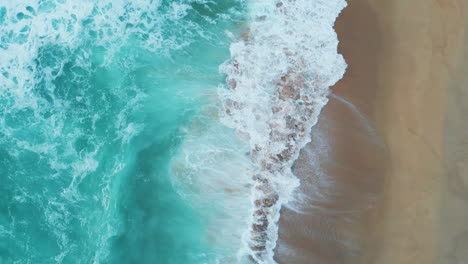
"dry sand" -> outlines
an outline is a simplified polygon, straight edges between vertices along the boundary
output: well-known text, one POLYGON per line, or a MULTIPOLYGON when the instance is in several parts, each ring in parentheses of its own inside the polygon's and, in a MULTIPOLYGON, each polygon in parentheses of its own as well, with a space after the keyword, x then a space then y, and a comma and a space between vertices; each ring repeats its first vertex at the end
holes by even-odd
POLYGON ((335 94, 356 106, 359 112, 354 111, 348 104, 334 98, 325 108, 318 125, 313 132, 314 141, 305 148, 295 170, 304 183, 300 191, 306 193, 307 200, 291 209, 285 208, 280 223, 280 237, 277 253, 277 262, 291 264, 300 263, 419 264, 443 263, 456 264, 468 263, 468 66, 468 38, 465 34, 468 12, 468 0, 348 0, 349 6, 338 20, 336 27, 341 42, 339 48, 350 66, 343 80, 333 88, 335 94), (331 149, 322 151, 327 144, 331 149))

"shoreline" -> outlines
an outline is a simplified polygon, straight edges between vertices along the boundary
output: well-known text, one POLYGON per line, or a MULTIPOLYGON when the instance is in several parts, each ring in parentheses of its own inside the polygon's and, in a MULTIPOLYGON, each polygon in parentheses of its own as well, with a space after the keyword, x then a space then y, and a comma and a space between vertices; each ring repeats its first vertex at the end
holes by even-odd
POLYGON ((329 87, 337 82, 344 74, 346 65, 342 56, 336 53, 338 40, 332 25, 341 11, 346 5, 345 0, 338 0, 330 4, 319 1, 298 0, 278 2, 274 5, 270 2, 251 2, 249 34, 231 45, 231 62, 221 65, 221 71, 226 74, 227 89, 220 89, 219 94, 222 104, 221 119, 224 124, 235 129, 250 145, 250 158, 255 167, 252 176, 252 209, 248 228, 245 233, 244 246, 239 252, 246 257, 245 261, 256 263, 274 263, 274 250, 278 236, 278 222, 282 206, 289 201, 294 189, 299 185, 299 180, 292 172, 291 168, 298 157, 302 148, 309 142, 311 129, 316 123, 321 110, 328 100, 329 87), (319 15, 315 10, 322 10, 319 15))
MULTIPOLYGON (((370 126, 376 128, 377 139, 382 139, 386 148, 373 148, 374 152, 362 154, 358 152, 371 142, 355 140, 351 143, 340 143, 340 139, 353 137, 356 133, 355 128, 364 126, 362 120, 351 120, 349 115, 332 113, 340 111, 333 99, 323 110, 316 130, 326 131, 325 127, 341 122, 346 122, 340 133, 328 133, 330 142, 336 142, 331 151, 345 153, 341 159, 338 154, 329 157, 344 166, 359 172, 360 177, 344 178, 339 171, 327 170, 335 186, 345 186, 343 190, 352 198, 352 188, 364 188, 366 180, 375 179, 369 190, 381 198, 369 203, 371 207, 368 211, 357 213, 357 220, 348 225, 343 225, 339 220, 328 215, 325 219, 332 222, 323 233, 324 237, 303 237, 294 226, 300 223, 318 233, 314 218, 323 216, 316 212, 312 215, 297 213, 287 208, 283 209, 280 225, 280 240, 276 251, 278 263, 307 263, 313 256, 326 263, 380 263, 437 263, 444 246, 440 244, 443 229, 451 234, 441 242, 452 240, 457 232, 448 230, 450 221, 457 223, 458 230, 466 230, 458 219, 442 219, 442 204, 453 204, 454 197, 448 196, 444 186, 449 179, 444 167, 455 162, 444 156, 446 136, 445 125, 448 98, 455 100, 449 89, 450 78, 457 70, 460 80, 467 71, 466 65, 456 66, 463 31, 467 24, 463 17, 468 6, 461 1, 429 2, 421 0, 411 1, 397 0, 393 1, 349 0, 335 26, 340 41, 339 50, 349 65, 345 77, 332 88, 334 93, 358 108, 370 126), (361 155, 363 159, 374 157, 379 156, 381 162, 372 171, 357 162, 345 162, 361 155), (291 260, 293 253, 291 245, 302 244, 302 253, 308 254, 308 258, 291 260), (362 231, 334 238, 333 234, 347 234, 347 228, 358 230, 363 227, 362 231), (322 252, 330 252, 325 257, 322 252), (329 244, 322 241, 334 241, 329 244)), ((326 209, 351 206, 346 200, 331 200, 327 203, 312 202, 312 206, 322 206, 326 209)), ((316 160, 299 161, 295 167, 318 165, 316 160)), ((336 197, 336 191, 329 187, 326 193, 331 198, 336 197)), ((299 174, 302 183, 312 176, 299 174)), ((458 195, 459 201, 466 199, 468 207, 468 197, 458 195)), ((454 125, 463 118, 459 113, 459 120, 451 121, 454 125)), ((452 208, 449 214, 456 215, 456 209, 452 208)), ((458 93, 462 93, 462 85, 458 84, 458 93)), ((312 191, 302 187, 301 192, 312 191)), ((460 143, 464 136, 458 135, 460 143)), ((462 175, 458 180, 468 179, 462 175)), ((462 134, 462 130, 451 133, 462 134)))
POLYGON ((339 100, 333 97, 323 110, 318 123, 313 130, 312 139, 294 167, 303 167, 301 175, 297 175, 301 180, 300 192, 320 192, 324 202, 317 196, 309 201, 310 206, 303 204, 303 208, 311 207, 304 213, 297 213, 285 208, 280 219, 280 241, 277 251, 277 259, 279 263, 309 264, 312 258, 319 263, 336 264, 346 263, 361 264, 365 253, 376 250, 376 248, 368 249, 379 241, 376 234, 368 232, 370 227, 382 218, 384 175, 388 168, 388 154, 382 139, 375 129, 375 113, 378 106, 376 101, 378 80, 377 70, 379 66, 382 49, 381 31, 378 27, 377 18, 369 4, 364 1, 348 1, 348 7, 343 10, 336 22, 335 27, 339 40, 338 52, 343 55, 348 65, 347 71, 342 79, 332 89, 334 95, 343 99, 339 100), (320 149, 324 147, 316 143, 323 140, 330 149, 329 153, 321 154, 320 149), (303 229, 294 227, 304 225, 311 236, 302 235, 303 229), (301 250, 293 250, 298 241, 303 245, 301 250), (316 189, 305 186, 306 181, 312 182, 316 189), (316 173, 311 171, 318 166, 323 172, 316 173), (297 255, 304 255, 300 259, 297 255), (322 174, 326 176, 316 176, 322 174))

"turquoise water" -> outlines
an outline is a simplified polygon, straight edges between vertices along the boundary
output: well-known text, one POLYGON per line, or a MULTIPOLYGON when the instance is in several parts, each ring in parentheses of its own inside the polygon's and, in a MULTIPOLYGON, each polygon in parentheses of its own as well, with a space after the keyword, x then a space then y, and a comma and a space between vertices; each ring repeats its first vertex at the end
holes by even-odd
MULTIPOLYGON (((240 235, 232 231, 245 226, 228 227, 225 222, 222 232, 216 227, 222 219, 233 219, 225 206, 230 197, 215 190, 218 186, 207 184, 211 179, 196 176, 221 173, 226 166, 242 167, 247 163, 243 144, 238 142, 233 132, 218 123, 216 89, 224 78, 217 67, 228 58, 230 41, 225 31, 239 32, 242 26, 245 9, 243 2, 232 0, 215 2, 190 0, 104 1, 37 0, 33 1, 10 1, 0 6, 0 263, 205 263, 232 263, 240 244, 240 235), (203 204, 206 194, 216 198, 217 203, 212 200, 203 204), (236 165, 221 164, 227 160, 236 165)), ((249 202, 247 197, 230 203, 247 207, 249 202)))

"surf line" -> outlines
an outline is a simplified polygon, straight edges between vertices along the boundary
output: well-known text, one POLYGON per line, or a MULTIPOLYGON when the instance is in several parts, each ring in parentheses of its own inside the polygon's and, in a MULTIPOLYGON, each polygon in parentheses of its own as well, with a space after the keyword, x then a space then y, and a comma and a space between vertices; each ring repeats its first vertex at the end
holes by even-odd
POLYGON ((221 71, 227 74, 226 86, 219 88, 219 94, 222 104, 222 122, 235 129, 240 137, 250 144, 250 156, 255 168, 252 176, 253 182, 251 195, 252 203, 252 212, 250 222, 243 239, 245 246, 240 251, 239 256, 246 256, 253 263, 266 264, 275 263, 273 252, 278 238, 278 223, 281 207, 289 201, 294 190, 299 184, 299 179, 293 175, 291 168, 298 157, 300 151, 310 140, 311 129, 317 122, 321 109, 328 103, 329 88, 342 78, 346 68, 346 64, 343 58, 337 51, 338 41, 333 25, 340 12, 347 5, 345 0, 279 0, 257 1, 248 1, 250 20, 248 31, 239 40, 231 45, 231 60, 221 65, 221 71))

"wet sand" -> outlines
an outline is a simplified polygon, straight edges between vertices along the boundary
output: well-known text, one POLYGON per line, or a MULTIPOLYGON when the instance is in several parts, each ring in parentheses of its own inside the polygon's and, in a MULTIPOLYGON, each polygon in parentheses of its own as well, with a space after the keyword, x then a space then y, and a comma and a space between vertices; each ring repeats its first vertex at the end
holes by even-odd
MULTIPOLYGON (((464 39, 462 43, 461 52, 457 57, 455 68, 450 74, 447 113, 444 132, 444 163, 446 168, 447 176, 445 179, 444 191, 442 196, 441 229, 441 248, 440 263, 445 264, 461 264, 468 263, 468 28, 464 28, 464 39)), ((464 3, 464 15, 468 14, 468 3, 464 3)), ((463 23, 468 24, 468 16, 463 23)))
POLYGON ((280 225, 280 238, 276 252, 278 263, 367 263, 371 264, 420 263, 468 263, 468 132, 468 91, 467 43, 464 39, 468 2, 464 0, 391 0, 348 0, 349 6, 338 19, 336 27, 340 41, 340 51, 350 65, 345 76, 333 89, 336 96, 324 109, 318 125, 314 129, 312 142, 303 151, 294 169, 303 182, 300 191, 304 194, 305 200, 283 209, 280 225))
POLYGON ((301 155, 294 168, 294 172, 301 180, 299 201, 283 209, 280 224, 280 238, 276 256, 279 263, 299 263, 303 264, 324 263, 336 264, 341 263, 359 263, 365 241, 368 226, 372 221, 374 210, 382 202, 383 178, 382 170, 385 163, 385 159, 383 142, 377 137, 367 123, 363 121, 363 117, 348 104, 334 98, 324 110, 320 121, 313 131, 312 136, 312 142, 302 151, 301 155), (359 145, 359 149, 355 149, 355 145, 359 145))

